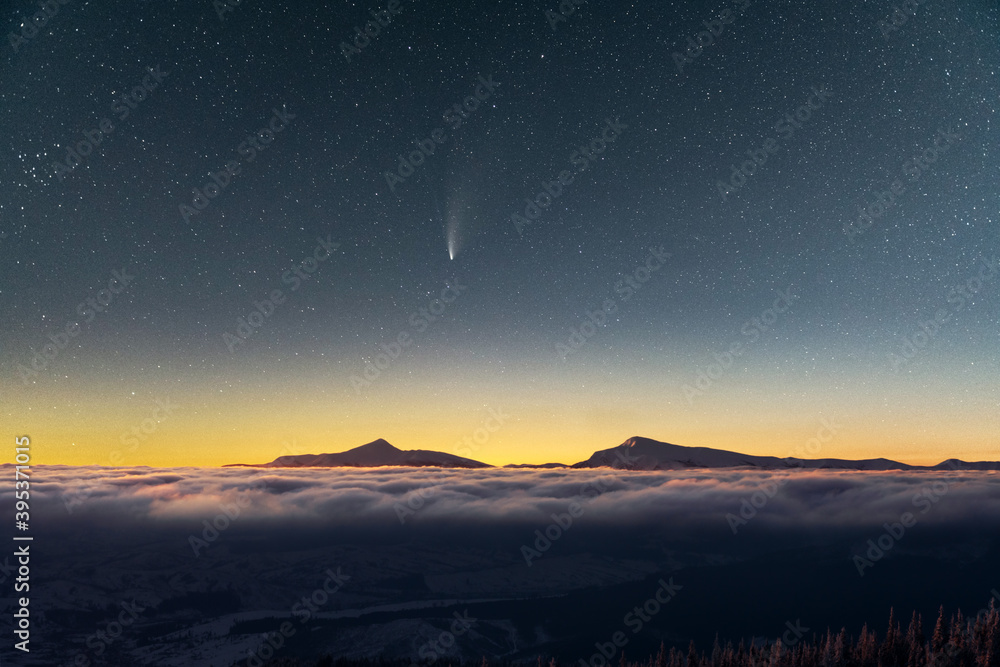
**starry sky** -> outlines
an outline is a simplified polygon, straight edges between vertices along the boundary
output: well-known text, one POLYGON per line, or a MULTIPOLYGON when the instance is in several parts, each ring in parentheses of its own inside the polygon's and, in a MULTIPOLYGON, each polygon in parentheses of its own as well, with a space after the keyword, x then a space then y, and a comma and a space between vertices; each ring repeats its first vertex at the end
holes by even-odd
POLYGON ((0 73, 0 251, 0 407, 8 436, 31 435, 34 463, 177 466, 269 461, 282 454, 339 451, 383 437, 402 449, 437 449, 496 464, 580 461, 635 434, 679 444, 787 456, 831 422, 837 428, 818 456, 885 457, 917 464, 997 458, 1000 409, 1000 147, 996 115, 1000 90, 1000 14, 994 2, 930 0, 895 16, 892 2, 563 2, 433 3, 427 0, 309 4, 144 1, 118 5, 70 0, 36 30, 22 25, 39 6, 20 0, 6 7, 0 73))

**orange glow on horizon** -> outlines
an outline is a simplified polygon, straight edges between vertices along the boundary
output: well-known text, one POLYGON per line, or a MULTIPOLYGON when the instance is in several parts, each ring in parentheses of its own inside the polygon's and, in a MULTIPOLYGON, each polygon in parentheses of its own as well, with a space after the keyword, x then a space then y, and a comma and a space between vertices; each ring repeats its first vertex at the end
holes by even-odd
POLYGON ((886 458, 914 465, 933 465, 952 457, 969 461, 996 460, 998 424, 990 409, 997 390, 985 385, 970 399, 945 401, 946 393, 931 384, 925 392, 900 379, 895 385, 863 385, 839 392, 811 385, 792 387, 784 380, 765 383, 733 376, 724 387, 688 402, 678 389, 689 375, 643 380, 628 372, 610 379, 585 369, 569 369, 561 382, 542 386, 529 380, 542 370, 532 367, 473 383, 475 368, 458 377, 447 368, 433 373, 398 374, 361 397, 346 382, 334 383, 304 364, 257 384, 256 377, 209 388, 193 382, 153 382, 143 391, 126 391, 119 382, 72 382, 4 397, 11 434, 32 437, 32 463, 82 465, 218 466, 235 463, 266 463, 282 455, 342 452, 382 437, 400 449, 433 449, 497 465, 516 463, 576 463, 637 435, 680 445, 779 457, 796 456, 828 419, 837 432, 806 458, 886 458), (498 415, 503 423, 491 433, 484 426, 498 415))

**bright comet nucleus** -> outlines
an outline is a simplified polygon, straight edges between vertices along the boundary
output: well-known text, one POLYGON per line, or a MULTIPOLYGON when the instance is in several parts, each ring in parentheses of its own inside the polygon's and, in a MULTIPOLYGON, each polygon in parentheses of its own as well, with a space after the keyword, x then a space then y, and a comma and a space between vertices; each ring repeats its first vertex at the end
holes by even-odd
POLYGON ((457 211, 449 211, 446 228, 446 233, 447 245, 450 259, 453 260, 459 250, 459 223, 457 211))

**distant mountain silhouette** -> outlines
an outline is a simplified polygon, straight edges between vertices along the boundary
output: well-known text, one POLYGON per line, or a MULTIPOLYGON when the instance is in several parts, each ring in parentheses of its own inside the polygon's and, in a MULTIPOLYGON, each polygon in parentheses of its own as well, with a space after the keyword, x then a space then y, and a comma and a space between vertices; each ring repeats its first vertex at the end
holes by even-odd
MULTIPOLYGON (((589 459, 569 466, 557 463, 537 464, 508 464, 503 468, 596 468, 603 467, 634 470, 676 470, 696 468, 712 469, 746 467, 765 469, 835 469, 869 471, 900 470, 1000 470, 1000 461, 967 462, 956 459, 949 459, 934 466, 915 466, 883 458, 856 460, 829 458, 818 459, 784 458, 751 455, 704 447, 687 447, 636 436, 615 447, 595 452, 589 459)), ((292 455, 280 457, 271 462, 250 467, 371 467, 394 466, 463 468, 489 468, 494 466, 474 460, 432 450, 400 450, 383 439, 339 453, 292 455)))
POLYGON ((751 455, 704 447, 688 447, 661 442, 641 437, 632 437, 616 447, 596 452, 587 460, 573 465, 572 468, 593 468, 604 467, 635 470, 673 470, 695 468, 721 468, 750 467, 768 469, 800 468, 805 469, 837 469, 870 471, 893 470, 1000 470, 1000 462, 966 462, 955 459, 950 459, 934 466, 915 466, 883 458, 856 460, 829 458, 818 459, 784 458, 751 455))
POLYGON ((427 450, 400 450, 382 438, 370 443, 339 453, 292 455, 280 457, 258 467, 371 467, 394 466, 465 468, 487 468, 492 466, 484 463, 446 453, 427 450))

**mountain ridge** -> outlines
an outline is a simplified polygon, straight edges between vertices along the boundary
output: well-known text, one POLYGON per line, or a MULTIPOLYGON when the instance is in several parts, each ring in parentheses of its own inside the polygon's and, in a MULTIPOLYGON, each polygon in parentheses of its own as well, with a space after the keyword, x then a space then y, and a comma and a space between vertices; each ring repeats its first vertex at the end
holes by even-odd
POLYGON ((723 469, 747 467, 761 469, 836 469, 866 471, 905 470, 1000 470, 1000 461, 967 462, 952 457, 933 466, 918 466, 882 458, 856 460, 831 458, 813 459, 753 455, 706 447, 690 447, 663 442, 640 436, 634 436, 617 446, 594 452, 588 459, 569 465, 557 463, 537 464, 511 464, 495 466, 471 459, 433 450, 401 450, 382 438, 339 453, 288 455, 263 464, 230 464, 226 467, 383 467, 390 466, 413 467, 537 469, 571 468, 582 469, 605 467, 628 470, 650 470, 723 469))
POLYGON ((451 454, 429 450, 400 450, 382 438, 339 453, 291 455, 281 456, 268 463, 262 464, 232 464, 228 467, 375 467, 398 466, 421 467, 474 468, 494 467, 487 464, 451 454))

